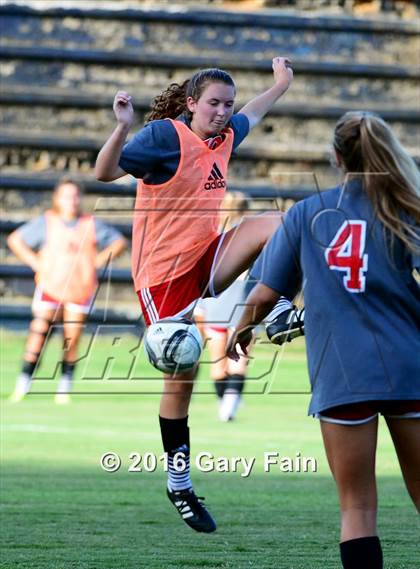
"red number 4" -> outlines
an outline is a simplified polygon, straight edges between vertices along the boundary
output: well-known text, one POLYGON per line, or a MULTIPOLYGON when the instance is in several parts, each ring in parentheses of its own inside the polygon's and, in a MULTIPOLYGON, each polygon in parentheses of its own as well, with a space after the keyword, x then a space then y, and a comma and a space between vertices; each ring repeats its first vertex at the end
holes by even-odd
POLYGON ((364 254, 366 233, 366 221, 360 220, 347 220, 342 225, 329 245, 325 252, 325 258, 329 268, 333 270, 344 271, 346 273, 343 279, 344 286, 349 292, 356 293, 364 292, 366 281, 365 273, 367 272, 368 264, 368 254, 364 254))

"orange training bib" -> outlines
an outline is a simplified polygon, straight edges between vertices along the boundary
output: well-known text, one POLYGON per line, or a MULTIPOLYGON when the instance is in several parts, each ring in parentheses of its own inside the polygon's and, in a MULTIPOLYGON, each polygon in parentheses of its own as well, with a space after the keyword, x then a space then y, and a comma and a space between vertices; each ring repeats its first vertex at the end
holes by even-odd
POLYGON ((74 227, 68 227, 55 211, 49 210, 45 213, 46 223, 46 242, 40 253, 41 266, 35 278, 36 282, 47 294, 61 302, 83 303, 91 297, 95 291, 97 284, 95 261, 97 253, 94 217, 87 215, 81 216, 74 227))
POLYGON ((180 144, 180 161, 175 175, 167 182, 157 185, 146 185, 139 179, 133 222, 132 259, 132 273, 136 290, 157 285, 180 276, 192 268, 218 234, 219 216, 219 209, 226 190, 227 169, 233 146, 233 131, 229 128, 225 130, 225 139, 216 149, 212 150, 182 122, 169 119, 178 133, 180 144))

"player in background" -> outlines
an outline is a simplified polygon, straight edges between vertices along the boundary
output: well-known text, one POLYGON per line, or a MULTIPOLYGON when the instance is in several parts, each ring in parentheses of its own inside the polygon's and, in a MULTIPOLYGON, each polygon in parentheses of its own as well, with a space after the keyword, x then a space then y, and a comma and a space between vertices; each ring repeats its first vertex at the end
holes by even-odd
MULTIPOLYGON (((117 120, 117 126, 98 155, 95 172, 98 180, 112 181, 128 173, 139 179, 133 224, 132 274, 144 317, 147 325, 166 317, 190 316, 198 298, 220 293, 250 266, 281 221, 281 215, 276 212, 246 218, 238 226, 222 235, 218 234, 220 205, 226 189, 227 168, 232 153, 252 129, 288 89, 293 79, 293 72, 287 59, 277 56, 273 61, 274 85, 246 104, 239 113, 234 114, 235 86, 229 74, 219 69, 200 70, 181 85, 173 83, 154 100, 148 123, 126 143, 126 138, 133 122, 132 96, 121 90, 114 98, 114 110, 117 120)), ((188 412, 195 373, 189 372, 175 376, 165 375, 163 393, 160 405, 160 425, 164 450, 169 454, 167 494, 186 523, 196 531, 211 532, 217 528, 215 522, 193 491, 189 466, 190 447, 188 421, 188 412), (180 451, 186 454, 186 468, 180 473, 173 467, 173 456, 180 451)), ((292 305, 286 302, 286 313, 292 311, 292 305)))
POLYGON ((345 174, 345 181, 339 187, 304 200, 290 209, 281 228, 275 233, 257 262, 253 274, 260 282, 248 297, 246 307, 228 349, 229 357, 238 358, 236 344, 246 351, 252 328, 262 320, 282 294, 291 298, 302 283, 306 308, 305 318, 308 365, 312 391, 309 413, 319 418, 328 461, 337 486, 341 511, 341 558, 344 569, 383 569, 382 550, 376 527, 377 507, 375 460, 379 414, 383 415, 390 431, 408 491, 416 507, 420 511, 420 327, 420 291, 412 272, 420 267, 420 177, 416 165, 386 123, 373 113, 349 112, 340 119, 335 127, 333 144, 338 164, 345 174))
MULTIPOLYGON (((194 317, 203 336, 207 341, 207 345, 210 355, 210 376, 214 383, 215 390, 219 400, 219 417, 221 421, 226 422, 234 419, 242 397, 249 357, 242 356, 237 362, 225 357, 227 341, 231 329, 235 327, 250 288, 247 279, 247 272, 243 272, 218 298, 208 298, 202 299, 194 311, 194 317)), ((242 192, 231 191, 226 194, 221 207, 222 216, 220 225, 221 231, 227 231, 239 224, 245 215, 249 215, 250 205, 248 198, 242 192)))
POLYGON ((25 264, 32 268, 35 274, 36 287, 32 304, 33 318, 30 324, 21 373, 18 377, 14 392, 10 400, 18 403, 31 389, 32 377, 38 362, 51 325, 62 322, 64 330, 62 373, 55 399, 56 403, 68 403, 77 356, 77 351, 85 320, 91 308, 97 286, 96 270, 121 254, 126 247, 126 241, 118 231, 93 217, 81 212, 81 186, 70 179, 63 179, 57 184, 52 197, 52 207, 42 215, 26 223, 13 232, 8 238, 7 243, 14 254, 25 264))

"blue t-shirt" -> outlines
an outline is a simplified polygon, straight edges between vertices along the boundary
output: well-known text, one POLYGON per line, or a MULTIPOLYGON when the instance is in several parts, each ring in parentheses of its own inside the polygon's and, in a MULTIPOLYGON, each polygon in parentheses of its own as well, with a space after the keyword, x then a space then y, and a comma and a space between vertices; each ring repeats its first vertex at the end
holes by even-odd
POLYGON ((283 226, 279 228, 261 254, 252 273, 253 277, 285 296, 293 297, 302 285, 305 302, 305 328, 309 374, 313 393, 308 414, 313 414, 338 405, 371 400, 404 400, 420 399, 420 289, 413 275, 413 269, 420 266, 419 258, 411 254, 399 239, 395 241, 392 254, 381 223, 375 219, 373 210, 359 180, 322 193, 296 204, 286 215, 283 226))
MULTIPOLYGON (((150 185, 155 185, 164 183, 174 176, 178 167, 180 158, 180 146, 178 134, 171 121, 163 119, 150 122, 134 135, 131 139, 123 148, 119 162, 119 166, 126 172, 137 178, 142 178, 144 182, 150 185)), ((239 113, 233 115, 227 126, 232 128, 234 135, 233 149, 237 148, 249 132, 249 121, 246 115, 239 113)), ((176 119, 188 124, 188 122, 182 115, 176 119)))
MULTIPOLYGON (((20 236, 26 245, 35 251, 39 251, 46 244, 47 230, 45 215, 41 215, 29 221, 18 228, 18 231, 20 236)), ((95 226, 96 247, 100 251, 104 249, 117 240, 123 238, 122 234, 113 227, 95 218, 94 220, 95 226)), ((77 224, 77 220, 65 222, 68 227, 73 227, 77 224)))

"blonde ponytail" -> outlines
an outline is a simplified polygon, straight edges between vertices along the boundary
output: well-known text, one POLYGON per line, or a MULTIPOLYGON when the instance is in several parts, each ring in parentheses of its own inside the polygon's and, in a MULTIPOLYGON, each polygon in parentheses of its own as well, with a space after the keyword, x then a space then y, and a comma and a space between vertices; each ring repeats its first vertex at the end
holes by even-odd
POLYGON ((346 172, 351 176, 363 176, 364 189, 372 204, 377 217, 391 236, 392 241, 396 236, 413 252, 420 252, 420 237, 418 233, 420 222, 420 174, 414 161, 403 147, 390 127, 379 116, 366 112, 348 112, 337 123, 334 135, 334 146, 340 157, 346 172))

